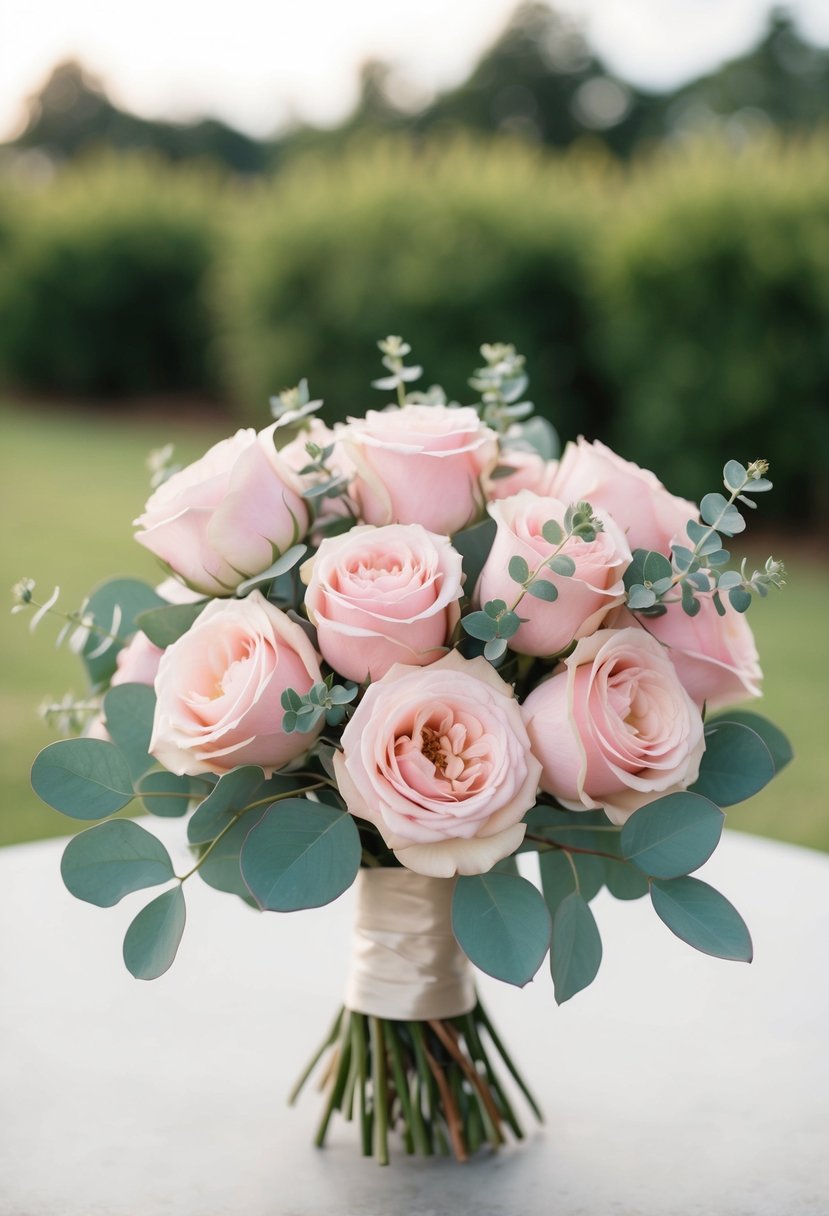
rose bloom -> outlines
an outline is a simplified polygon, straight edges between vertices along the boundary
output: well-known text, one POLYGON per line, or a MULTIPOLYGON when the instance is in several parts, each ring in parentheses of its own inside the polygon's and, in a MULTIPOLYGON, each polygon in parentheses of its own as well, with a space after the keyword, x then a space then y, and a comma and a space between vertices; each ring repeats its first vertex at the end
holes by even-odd
POLYGON ((524 836, 523 814, 534 804, 540 771, 511 688, 482 657, 467 661, 453 651, 427 668, 395 666, 378 682, 370 686, 342 734, 343 752, 333 756, 338 785, 351 813, 374 824, 401 863, 413 871, 435 877, 484 873, 518 847, 524 836))
MULTIPOLYGON (((318 473, 302 474, 301 470, 312 462, 305 446, 310 442, 322 449, 334 445, 334 450, 325 462, 331 476, 341 476, 350 481, 354 473, 354 468, 342 441, 342 435, 346 428, 338 423, 332 431, 318 416, 311 416, 307 424, 295 438, 279 449, 279 456, 298 476, 305 490, 328 479, 328 475, 318 473)), ((334 520, 358 517, 358 508, 347 492, 316 499, 316 516, 312 532, 312 544, 319 544, 318 528, 334 520)))
POLYGON ((278 455, 273 440, 275 424, 259 433, 247 428, 213 446, 204 456, 161 484, 147 502, 144 513, 136 520, 136 539, 165 562, 185 583, 207 595, 228 595, 245 579, 264 570, 307 531, 309 516, 298 477, 278 455))
POLYGON ((552 480, 557 468, 557 462, 544 459, 538 452, 517 448, 508 448, 501 451, 497 468, 513 470, 508 474, 496 477, 486 477, 484 484, 485 497, 490 501, 511 497, 520 491, 526 489, 540 495, 549 495, 552 480))
POLYGON ((321 678, 318 657, 302 628, 271 604, 256 590, 243 600, 212 600, 188 631, 164 652, 155 681, 157 704, 149 751, 164 767, 175 774, 224 773, 241 764, 260 765, 268 775, 309 749, 321 727, 313 732, 285 734, 282 724, 281 694, 289 687, 304 695, 321 678))
MULTIPOLYGON (((591 543, 574 536, 568 539, 561 552, 572 559, 576 567, 573 576, 562 576, 546 568, 538 577, 555 585, 558 595, 554 602, 544 601, 527 592, 516 611, 526 621, 508 641, 509 647, 519 653, 538 656, 555 654, 565 649, 573 640, 593 633, 610 610, 624 600, 623 574, 631 560, 631 554, 622 532, 609 516, 603 516, 604 528, 591 543)), ((546 521, 553 520, 563 525, 567 505, 559 500, 525 490, 513 497, 489 504, 488 511, 497 524, 497 532, 477 585, 476 600, 482 605, 495 598, 511 604, 519 593, 519 586, 508 574, 509 561, 514 556, 523 557, 532 571, 558 548, 544 539, 542 529, 546 521)))
POLYGON ((553 676, 539 685, 526 699, 522 712, 534 750, 544 767, 540 787, 571 810, 603 808, 613 823, 621 824, 639 807, 659 797, 685 788, 696 780, 704 747, 702 715, 682 686, 663 647, 639 627, 616 630, 602 630, 578 642, 571 656, 553 676))
POLYGON ((393 523, 419 523, 430 531, 448 535, 476 522, 482 510, 484 499, 481 482, 497 464, 498 450, 496 434, 483 424, 472 407, 457 408, 411 404, 380 411, 368 411, 364 419, 350 419, 342 439, 347 453, 357 470, 350 490, 364 522, 377 525, 393 523))
POLYGON ((624 531, 631 550, 639 548, 668 553, 672 541, 686 537, 686 521, 699 518, 696 504, 670 494, 653 473, 623 459, 599 441, 590 443, 580 436, 576 443, 568 442, 552 481, 549 493, 569 504, 579 501, 588 501, 593 508, 609 513, 624 531))
POLYGON ((687 615, 679 603, 669 605, 666 613, 657 617, 639 617, 621 608, 611 617, 614 627, 629 623, 639 625, 664 645, 682 684, 696 703, 712 711, 761 694, 762 673, 752 631, 744 614, 733 611, 724 595, 725 616, 719 617, 711 595, 702 594, 697 597, 700 608, 694 617, 687 615))
POLYGON ((304 600, 308 616, 317 629, 319 649, 327 662, 340 674, 358 682, 381 679, 394 663, 423 666, 439 659, 460 615, 459 600, 462 594, 462 560, 446 536, 438 536, 415 524, 378 527, 360 526, 341 536, 324 539, 316 555, 301 567, 301 577, 309 586, 304 600))

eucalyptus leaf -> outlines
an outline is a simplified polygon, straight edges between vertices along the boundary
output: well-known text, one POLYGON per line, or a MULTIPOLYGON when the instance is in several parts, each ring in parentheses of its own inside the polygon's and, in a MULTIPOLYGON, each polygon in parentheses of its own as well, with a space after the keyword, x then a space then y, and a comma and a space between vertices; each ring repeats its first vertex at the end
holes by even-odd
POLYGON ((490 516, 479 524, 456 533, 451 538, 454 549, 461 554, 465 582, 464 587, 466 595, 471 596, 490 551, 497 528, 494 520, 490 516))
POLYGON ((596 976, 602 959, 602 944, 595 918, 586 900, 580 894, 574 893, 567 896, 559 905, 553 923, 550 963, 555 992, 556 1003, 560 1005, 588 986, 596 976))
POLYGON ((104 698, 103 712, 107 730, 127 762, 133 781, 138 781, 156 762, 149 752, 156 702, 153 687, 144 684, 126 683, 111 688, 104 698))
POLYGON ((649 885, 648 879, 637 866, 620 858, 616 860, 605 857, 605 884, 610 894, 615 898, 621 901, 634 901, 648 895, 649 885))
POLYGON ((452 899, 452 927, 458 943, 471 962, 489 975, 522 988, 532 979, 542 962, 550 943, 551 919, 541 893, 525 879, 497 872, 484 874, 458 877, 452 899))
POLYGON ((126 967, 135 978, 149 980, 156 979, 168 970, 175 958, 184 930, 186 918, 186 910, 183 892, 180 884, 158 896, 139 913, 130 924, 124 939, 123 956, 126 967))
POLYGON ((512 580, 519 584, 523 584, 530 578, 530 570, 528 564, 524 558, 516 555, 511 558, 508 565, 508 572, 512 580))
POLYGON ((750 798, 765 786, 775 774, 775 764, 768 747, 761 736, 747 725, 720 720, 707 725, 705 729, 705 750, 701 759, 699 777, 690 790, 709 799, 718 806, 726 807, 750 798))
POLYGON ((671 563, 664 555, 656 551, 649 551, 644 559, 643 566, 644 581, 651 584, 661 579, 672 578, 673 570, 671 563))
POLYGON ((359 870, 362 849, 359 834, 353 817, 349 814, 304 798, 287 799, 269 808, 260 821, 249 833, 241 850, 241 867, 244 881, 261 909, 286 912, 325 905, 338 898, 353 882, 359 870))
POLYGON ((793 759, 793 750, 790 742, 784 733, 774 724, 762 716, 751 711, 743 710, 728 710, 708 720, 707 726, 713 727, 731 723, 744 726, 754 731, 762 740, 770 752, 777 774, 793 759))
POLYGON ((743 919, 729 901, 719 892, 700 880, 688 876, 669 880, 654 880, 651 886, 652 904, 658 916, 675 935, 699 951, 719 958, 750 962, 753 956, 751 937, 743 919))
POLYGON ((117 578, 100 585, 91 595, 85 609, 85 615, 90 615, 103 630, 108 631, 115 615, 120 616, 118 635, 120 639, 102 653, 95 655, 103 638, 97 631, 92 631, 81 654, 91 683, 95 686, 108 682, 116 670, 118 653, 137 628, 137 617, 145 611, 165 604, 164 600, 147 584, 139 580, 127 578, 117 578))
POLYGON ((707 861, 719 842, 725 817, 719 807, 704 797, 685 791, 659 798, 635 811, 624 824, 620 840, 623 856, 649 876, 667 879, 689 874, 707 861))
POLYGON ((605 872, 602 858, 586 854, 568 853, 560 848, 538 853, 543 897, 553 918, 563 898, 577 891, 588 901, 594 897, 604 884, 605 872))
POLYGON ((544 602, 553 602, 557 600, 558 596, 558 591, 554 583, 542 577, 538 577, 526 588, 530 595, 544 602))
POLYGON ((62 878, 70 893, 80 899, 100 907, 114 906, 125 895, 137 890, 163 883, 174 877, 173 865, 166 849, 158 839, 130 819, 116 819, 89 829, 72 838, 65 849, 61 863, 62 878))
POLYGON ((252 829, 261 819, 264 813, 263 807, 244 814, 234 823, 224 833, 201 863, 197 872, 202 880, 213 889, 238 896, 253 907, 257 906, 242 877, 240 856, 245 840, 252 829))
MULTIPOLYGON (((240 583, 236 590, 236 595, 241 597, 256 587, 286 574, 299 562, 307 551, 307 544, 298 544, 291 547, 284 553, 269 567, 264 571, 240 583)), ((342 478, 335 478, 331 483, 327 483, 323 486, 316 486, 310 491, 306 492, 306 496, 314 495, 325 492, 332 487, 335 482, 339 482, 342 478)))
POLYGON ((164 650, 174 643, 189 630, 204 609, 208 601, 203 600, 198 602, 179 604, 163 604, 140 613, 135 623, 153 644, 164 650))
POLYGON ((529 445, 534 449, 546 460, 552 460, 558 457, 560 450, 560 443, 558 435, 548 420, 539 415, 522 424, 520 431, 520 435, 523 442, 529 445))
POLYGON ((208 788, 205 780, 201 778, 175 775, 165 770, 159 769, 144 774, 136 784, 136 793, 149 813, 160 818, 181 818, 189 811, 192 800, 204 796, 208 788))
POLYGON ((133 781, 126 761, 115 744, 102 740, 80 738, 60 741, 48 746, 39 753, 32 766, 31 781, 35 793, 51 807, 76 819, 92 820, 105 818, 126 806, 133 798, 133 781))
POLYGON ((723 478, 725 483, 729 490, 734 491, 742 490, 748 478, 747 470, 741 463, 735 460, 729 460, 725 465, 723 471, 723 478))
POLYGON ((189 841, 193 844, 205 844, 213 840, 228 823, 231 816, 244 810, 247 805, 262 798, 277 797, 300 787, 303 781, 285 776, 275 776, 266 780, 263 770, 256 766, 243 766, 221 776, 213 789, 197 808, 188 822, 187 831, 189 841))

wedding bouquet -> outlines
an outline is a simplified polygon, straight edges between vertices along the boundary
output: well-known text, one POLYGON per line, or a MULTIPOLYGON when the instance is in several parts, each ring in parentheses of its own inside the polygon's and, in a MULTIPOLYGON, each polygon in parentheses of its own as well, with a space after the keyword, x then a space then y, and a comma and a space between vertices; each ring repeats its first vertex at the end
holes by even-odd
POLYGON ((359 1119, 363 1151, 387 1162, 389 1133, 398 1129, 407 1152, 453 1151, 458 1158, 523 1132, 499 1069, 504 1065, 539 1118, 538 1108, 477 997, 469 963, 512 985, 527 985, 549 954, 555 997, 561 1003, 593 982, 603 950, 589 901, 604 887, 621 900, 649 896, 657 916, 685 943, 717 957, 749 961, 753 947, 744 921, 723 895, 693 876, 719 843, 726 807, 759 791, 791 757, 782 733, 756 714, 725 707, 759 694, 761 672, 745 610, 784 579, 781 563, 769 559, 761 571, 732 567, 724 539, 743 532, 745 509, 770 488, 765 460, 724 465, 724 488, 695 504, 671 495, 653 474, 580 437, 559 456, 554 429, 526 403, 523 361, 509 345, 482 346, 485 365, 470 379, 477 405, 450 403, 440 388, 411 391, 422 370, 406 364, 409 346, 392 337, 380 343, 386 373, 374 385, 397 402, 329 429, 304 383, 272 400, 275 422, 260 432, 242 428, 185 469, 172 466, 169 447, 153 457, 153 491, 137 524, 136 540, 159 558, 167 577, 157 588, 123 577, 98 588, 77 613, 58 610, 58 589, 41 604, 30 578, 17 584, 15 610, 64 616, 62 634, 85 663, 91 695, 52 708, 77 734, 43 749, 31 769, 34 789, 45 802, 70 817, 101 822, 69 840, 60 868, 72 895, 104 907, 139 889, 165 886, 132 920, 124 941, 124 962, 134 977, 156 979, 172 965, 185 926, 185 884, 194 876, 258 909, 285 912, 327 904, 359 880, 353 957, 343 1007, 296 1091, 324 1056, 326 1097, 317 1142, 322 1144, 334 1110, 359 1119), (181 875, 146 822, 116 816, 136 799, 151 816, 185 816, 193 866, 181 875), (538 855, 538 886, 518 872, 520 853, 538 855))

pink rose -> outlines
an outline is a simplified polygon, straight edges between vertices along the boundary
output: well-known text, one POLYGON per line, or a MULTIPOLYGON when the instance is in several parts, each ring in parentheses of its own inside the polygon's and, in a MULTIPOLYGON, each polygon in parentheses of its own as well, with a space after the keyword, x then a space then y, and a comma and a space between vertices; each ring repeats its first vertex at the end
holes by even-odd
POLYGON ((207 605, 190 629, 163 653, 155 683, 157 702, 150 751, 163 766, 175 774, 223 773, 241 764, 259 765, 270 774, 309 749, 321 727, 315 732, 285 734, 282 725, 281 693, 289 687, 304 695, 321 678, 318 657, 302 629, 255 590, 244 599, 216 600, 207 605))
POLYGON ((369 410, 364 419, 350 419, 344 435, 345 450, 357 469, 351 490, 363 520, 369 524, 419 523, 430 531, 449 535, 477 521, 485 502, 480 480, 490 473, 497 462, 498 454, 496 434, 481 422, 475 409, 411 404, 378 412, 369 410))
POLYGON ((539 685, 526 699, 522 710, 533 748, 543 767, 541 788, 570 810, 603 808, 613 823, 622 824, 635 809, 659 797, 685 788, 696 780, 704 747, 702 715, 680 683, 663 647, 640 628, 616 630, 602 630, 578 642, 571 656, 553 676, 539 685))
MULTIPOLYGON (((573 640, 594 633, 609 610, 622 602, 625 594, 623 574, 631 560, 631 554, 622 532, 609 516, 601 516, 604 528, 591 543, 574 536, 566 541, 560 552, 576 564, 573 576, 559 575, 546 568, 538 577, 556 587, 558 597, 550 603, 526 593, 516 611, 525 621, 507 644, 518 653, 541 656, 555 654, 565 649, 573 640)), ((523 557, 532 571, 558 548, 544 539, 541 528, 551 520, 563 525, 567 505, 555 498, 538 496, 527 489, 513 497, 492 503, 487 507, 497 526, 496 536, 477 585, 476 600, 482 605, 493 599, 500 599, 511 606, 520 592, 520 586, 508 574, 510 559, 515 556, 523 557)))
MULTIPOLYGON (((354 468, 342 441, 342 436, 346 428, 338 423, 332 431, 320 418, 313 416, 297 436, 279 450, 280 457, 299 477, 304 489, 309 489, 332 476, 340 476, 350 481, 354 473, 354 468), (331 474, 317 473, 301 473, 312 461, 306 449, 307 443, 315 443, 321 450, 334 445, 334 450, 324 463, 331 474)), ((312 536, 312 543, 317 544, 317 528, 334 520, 345 518, 357 519, 358 509, 348 493, 321 497, 316 500, 316 515, 312 536)))
POLYGON ((699 611, 694 618, 685 613, 680 604, 671 604, 664 615, 657 617, 635 617, 622 608, 612 616, 614 625, 633 623, 640 626, 665 646, 681 682, 691 697, 699 706, 706 705, 710 712, 749 698, 760 696, 761 669, 752 631, 745 616, 731 609, 725 596, 726 614, 720 618, 710 595, 702 594, 698 596, 699 611))
POLYGON ((374 824, 401 863, 415 872, 435 877, 484 873, 518 847, 524 836, 523 814, 534 804, 540 772, 511 689, 484 659, 465 660, 453 651, 425 669, 395 665, 380 681, 370 686, 342 735, 343 752, 335 754, 334 761, 339 788, 351 813, 374 824))
POLYGON ((520 491, 526 489, 540 495, 549 495, 552 480, 557 468, 557 462, 544 459, 538 452, 516 448, 502 449, 498 462, 498 469, 512 469, 509 474, 496 477, 488 477, 484 484, 485 495, 488 501, 511 497, 520 491))
POLYGON ((582 436, 578 441, 567 445, 552 481, 550 493, 565 502, 588 501, 594 508, 609 513, 624 531, 631 550, 641 548, 668 553, 672 541, 684 539, 687 520, 698 518, 698 509, 693 503, 670 494, 653 473, 623 459, 599 441, 588 443, 582 436))
POLYGON ((293 471, 277 454, 273 439, 275 424, 258 434, 252 429, 244 429, 215 445, 201 458, 162 483, 147 502, 144 513, 134 522, 140 529, 135 538, 165 562, 192 587, 208 595, 228 595, 245 579, 267 569, 278 556, 304 535, 310 518, 301 493, 302 486, 293 471))
POLYGON ((143 632, 138 631, 118 653, 116 657, 116 670, 111 680, 111 686, 128 683, 153 685, 163 651, 152 643, 143 632))
POLYGON ((440 657, 461 613, 458 602, 462 594, 462 560, 446 536, 438 536, 415 524, 378 527, 360 526, 343 535, 323 540, 317 554, 301 568, 301 576, 308 585, 304 603, 310 620, 317 628, 319 649, 326 661, 342 675, 358 682, 381 679, 395 662, 424 667, 440 657))

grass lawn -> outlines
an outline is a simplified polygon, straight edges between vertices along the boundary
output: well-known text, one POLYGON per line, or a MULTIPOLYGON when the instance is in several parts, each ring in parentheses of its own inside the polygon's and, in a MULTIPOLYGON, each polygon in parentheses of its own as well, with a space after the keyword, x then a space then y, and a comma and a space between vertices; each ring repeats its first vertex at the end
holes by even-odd
MULTIPOLYGON (((77 607, 90 588, 114 574, 128 574, 154 581, 161 576, 152 556, 131 540, 130 521, 140 512, 149 490, 144 458, 149 450, 171 440, 181 461, 191 461, 231 427, 213 418, 202 424, 157 415, 143 420, 99 413, 4 407, 0 409, 2 432, 2 568, 8 587, 25 575, 34 578, 44 596, 58 583, 65 608, 77 607)), ((829 586, 829 563, 811 555, 788 559, 789 587, 752 608, 751 617, 766 675, 766 696, 758 706, 792 737, 798 757, 780 779, 750 803, 729 811, 728 825, 829 851, 829 752, 823 735, 829 721, 829 631, 825 626, 829 586)), ((0 669, 3 673, 0 701, 0 784, 0 845, 60 834, 82 827, 42 805, 29 790, 28 770, 36 752, 56 737, 37 717, 37 707, 48 695, 57 699, 70 688, 80 695, 86 690, 79 662, 67 651, 55 650, 56 622, 45 620, 34 637, 28 631, 26 615, 0 612, 0 669)), ((785 543, 775 546, 775 556, 787 558, 785 543)))

